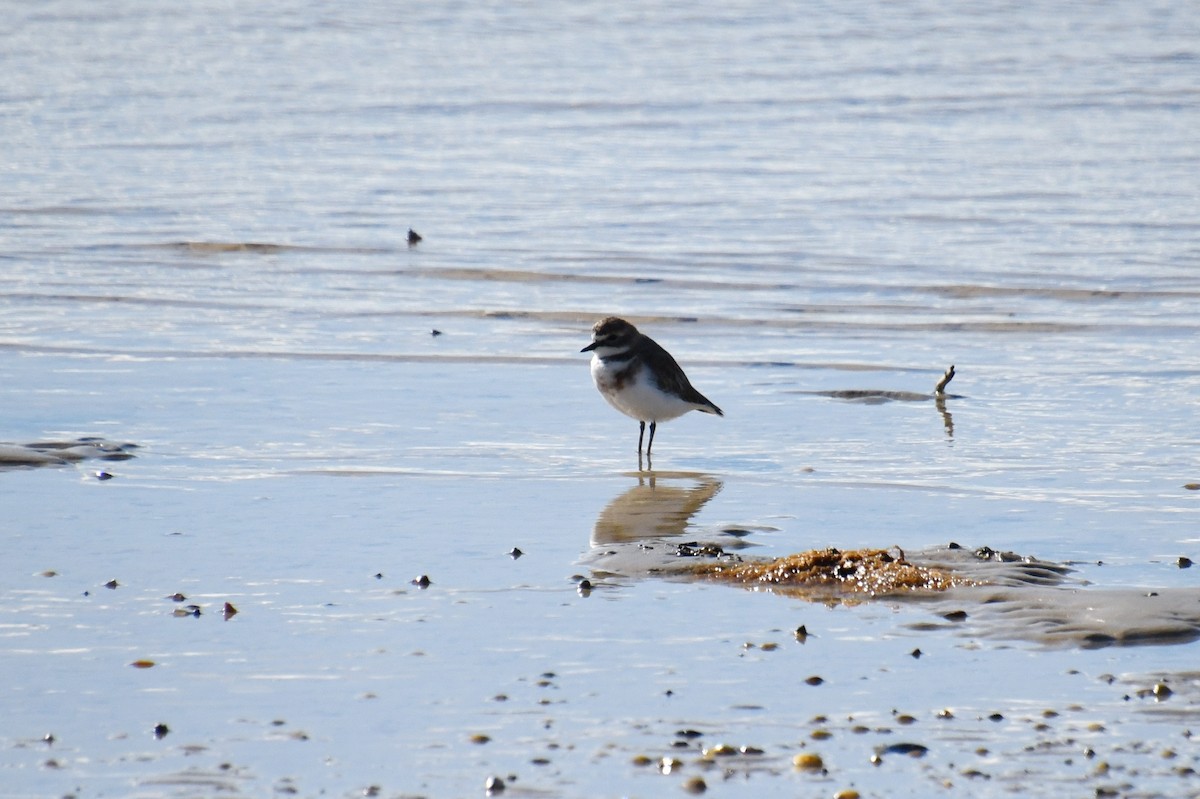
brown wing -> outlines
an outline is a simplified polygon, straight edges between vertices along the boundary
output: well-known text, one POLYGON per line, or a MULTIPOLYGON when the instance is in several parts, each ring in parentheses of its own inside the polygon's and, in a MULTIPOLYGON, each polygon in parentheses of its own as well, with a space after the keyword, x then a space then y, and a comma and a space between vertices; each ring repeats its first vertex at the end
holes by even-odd
POLYGON ((641 356, 652 369, 652 374, 656 374, 659 387, 666 391, 674 393, 689 402, 706 407, 707 411, 723 417, 722 410, 693 387, 682 369, 671 355, 651 338, 642 334, 641 356))

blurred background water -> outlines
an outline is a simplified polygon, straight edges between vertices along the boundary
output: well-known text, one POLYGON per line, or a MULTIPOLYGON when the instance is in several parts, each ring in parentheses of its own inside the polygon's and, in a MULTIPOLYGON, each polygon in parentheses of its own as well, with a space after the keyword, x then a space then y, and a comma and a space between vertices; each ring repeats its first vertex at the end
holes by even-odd
MULTIPOLYGON (((750 684, 770 696, 810 667, 779 657, 769 671, 740 672, 743 639, 790 627, 814 608, 725 589, 631 582, 581 601, 570 582, 602 512, 634 484, 636 425, 609 410, 591 388, 582 347, 596 318, 624 314, 670 349, 727 418, 686 417, 659 430, 655 466, 718 480, 721 489, 690 518, 689 534, 742 525, 766 555, 819 546, 926 546, 958 540, 1076 562, 1087 579, 1108 585, 1194 587, 1175 559, 1197 553, 1197 395, 1200 16, 1188 2, 1079 4, 606 4, 63 3, 8 4, 0 54, 0 440, 17 444, 91 436, 139 444, 135 460, 0 473, 5 721, 0 728, 0 779, 17 796, 284 790, 342 795, 377 783, 399 791, 460 795, 508 768, 563 795, 663 790, 606 748, 635 750, 654 719, 690 718, 789 747, 790 725, 822 711, 805 705, 767 723, 743 719, 750 684), (578 677, 551 764, 527 765, 552 726, 534 700, 542 672, 578 677), (944 415, 931 402, 849 403, 811 392, 863 388, 927 392, 952 362, 959 368, 944 415), (205 597, 201 619, 174 619, 168 593, 205 597), (686 711, 644 703, 693 685, 686 711), (160 742, 144 737, 161 720, 180 731, 160 742), (224 624, 213 614, 228 599, 244 611, 224 624), (322 742, 299 757, 276 740, 322 742), (125 665, 140 656, 163 662, 142 673, 125 665), (435 585, 421 592, 407 580, 427 571, 435 585), (643 676, 646 693, 628 692, 627 673, 643 676), (467 736, 490 728, 493 743, 473 746, 467 736), (531 704, 490 702, 525 690, 531 704), (194 761, 211 771, 179 778, 194 761)), ((855 712, 889 711, 897 696, 929 710, 990 695, 1037 703, 1063 695, 1061 654, 1010 653, 939 641, 963 660, 879 679, 855 712), (959 695, 942 696, 947 674, 965 673, 959 695)), ((831 610, 827 669, 871 661, 909 609, 831 610)), ((1183 663, 1187 647, 1090 653, 1085 671, 1142 673, 1183 663)), ((874 779, 861 757, 833 780, 870 789, 874 779)))

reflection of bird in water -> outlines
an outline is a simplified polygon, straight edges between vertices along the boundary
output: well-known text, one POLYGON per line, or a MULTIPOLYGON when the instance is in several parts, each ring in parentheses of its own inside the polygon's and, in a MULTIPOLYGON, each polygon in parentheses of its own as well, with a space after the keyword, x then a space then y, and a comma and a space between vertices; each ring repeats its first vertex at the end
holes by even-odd
POLYGON ((674 536, 683 534, 692 517, 721 490, 722 482, 708 475, 688 475, 697 481, 693 487, 687 488, 657 484, 655 474, 648 477, 639 475, 637 484, 616 497, 607 505, 597 518, 591 540, 593 546, 608 545, 650 538, 674 536))

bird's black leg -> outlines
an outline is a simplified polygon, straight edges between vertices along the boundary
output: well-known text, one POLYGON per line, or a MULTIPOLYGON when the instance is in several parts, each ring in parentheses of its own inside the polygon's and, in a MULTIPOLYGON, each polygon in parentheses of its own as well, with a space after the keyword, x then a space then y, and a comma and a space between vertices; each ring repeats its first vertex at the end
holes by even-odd
POLYGON ((655 433, 656 429, 656 422, 652 421, 649 428, 650 430, 649 442, 646 450, 647 458, 649 459, 651 452, 655 433))
POLYGON ((645 429, 645 421, 639 421, 639 437, 638 448, 639 460, 642 452, 642 446, 645 429))

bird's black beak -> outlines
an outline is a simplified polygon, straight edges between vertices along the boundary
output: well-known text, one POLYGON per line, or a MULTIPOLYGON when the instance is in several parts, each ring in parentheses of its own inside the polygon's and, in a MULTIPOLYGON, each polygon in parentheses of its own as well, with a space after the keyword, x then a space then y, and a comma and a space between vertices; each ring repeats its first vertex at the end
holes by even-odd
POLYGON ((593 342, 580 350, 580 352, 588 352, 594 350, 598 344, 598 342, 593 342))

